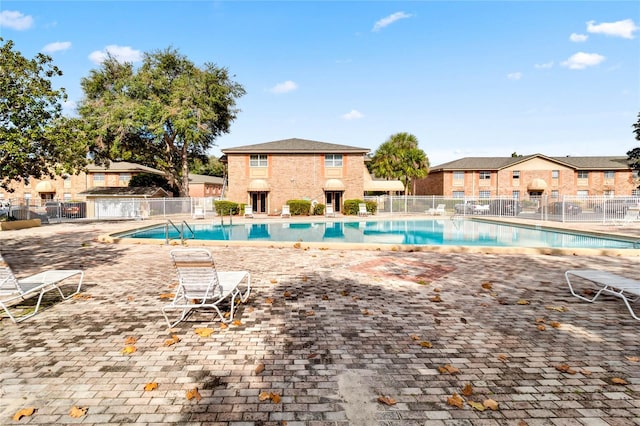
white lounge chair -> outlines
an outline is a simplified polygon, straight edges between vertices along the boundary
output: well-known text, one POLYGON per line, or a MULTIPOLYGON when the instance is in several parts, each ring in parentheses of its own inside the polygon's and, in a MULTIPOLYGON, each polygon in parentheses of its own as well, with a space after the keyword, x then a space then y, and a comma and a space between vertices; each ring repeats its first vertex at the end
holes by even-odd
POLYGON ((67 300, 76 294, 80 292, 84 274, 83 270, 49 270, 21 279, 16 278, 10 267, 6 264, 0 255, 0 298, 0 305, 14 323, 23 321, 35 315, 38 311, 45 293, 52 290, 57 290, 63 300, 67 300), (38 296, 33 312, 17 317, 11 313, 9 308, 14 306, 16 300, 23 300, 37 294, 38 296), (61 288, 62 285, 68 283, 68 279, 73 277, 78 281, 72 293, 65 295, 61 288))
POLYGON ((245 205, 244 210, 244 216, 247 217, 253 218, 253 210, 251 205, 245 205))
POLYGON ((635 207, 635 206, 627 209, 623 218, 618 222, 616 223, 620 226, 624 226, 635 222, 639 222, 640 220, 640 207, 635 207))
POLYGON ((196 219, 204 219, 205 217, 205 212, 203 207, 199 206, 195 206, 194 209, 193 214, 193 218, 196 219))
POLYGON ((291 218, 290 210, 290 206, 285 204, 285 205, 282 206, 281 216, 282 218, 287 217, 291 218))
POLYGON ((589 302, 593 302, 603 293, 615 296, 622 299, 634 319, 640 320, 632 308, 631 303, 640 299, 640 281, 624 277, 605 271, 588 269, 582 270, 569 270, 565 272, 565 277, 570 290, 571 294, 581 299, 589 302), (598 289, 594 296, 589 298, 577 293, 574 287, 576 277, 590 282, 596 285, 598 289), (571 282, 572 276, 574 280, 574 283, 571 282))
POLYGON ((195 248, 181 249, 173 249, 170 254, 176 269, 179 283, 173 300, 162 308, 162 312, 170 328, 175 326, 182 321, 195 309, 211 309, 215 311, 222 322, 227 323, 233 321, 234 312, 240 302, 246 302, 249 296, 251 288, 250 283, 250 273, 246 271, 217 271, 211 253, 205 249, 195 248), (177 321, 170 320, 168 313, 174 310, 181 311, 177 321), (221 308, 223 304, 229 304, 229 315, 225 316, 221 308), (244 282, 244 292, 239 288, 244 282))
POLYGON ((447 206, 444 204, 438 204, 436 208, 429 208, 426 213, 432 215, 444 215, 446 212, 445 207, 447 206))
POLYGON ((359 207, 358 216, 365 216, 363 217, 369 216, 369 212, 367 211, 366 204, 364 203, 359 203, 359 207))
POLYGON ((325 210, 325 216, 328 217, 335 217, 335 212, 332 205, 331 204, 327 204, 325 210))

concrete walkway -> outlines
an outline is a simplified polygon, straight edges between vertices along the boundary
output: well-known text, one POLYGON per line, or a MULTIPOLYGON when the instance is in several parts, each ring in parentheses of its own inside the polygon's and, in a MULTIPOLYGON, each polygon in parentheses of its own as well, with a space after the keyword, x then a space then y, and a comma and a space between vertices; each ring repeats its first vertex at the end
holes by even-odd
POLYGON ((0 424, 366 425, 640 425, 640 326, 620 300, 605 296, 592 305, 569 295, 562 271, 572 268, 600 268, 638 278, 639 257, 446 253, 261 247, 210 247, 220 270, 245 269, 251 271, 254 289, 248 303, 240 307, 237 324, 223 329, 210 313, 199 312, 173 330, 168 330, 160 311, 175 282, 167 246, 108 244, 98 242, 99 235, 136 225, 97 223, 56 225, 0 233, 0 251, 19 277, 48 268, 81 268, 87 272, 82 297, 60 303, 51 292, 47 309, 17 326, 4 317, 0 322, 0 424), (490 400, 498 402, 497 410, 473 408, 469 403, 490 400), (16 422, 11 417, 25 407, 36 407, 35 413, 16 422), (456 392, 464 401, 460 408, 446 402, 456 392), (87 410, 79 419, 68 414, 73 406, 87 410), (214 328, 209 338, 197 335, 196 328, 214 328), (197 388, 200 398, 187 399, 187 392, 197 388), (144 390, 147 383, 157 383, 157 390, 144 390), (126 345, 135 347, 135 352, 125 353, 126 345), (377 400, 386 397, 391 406, 377 400))

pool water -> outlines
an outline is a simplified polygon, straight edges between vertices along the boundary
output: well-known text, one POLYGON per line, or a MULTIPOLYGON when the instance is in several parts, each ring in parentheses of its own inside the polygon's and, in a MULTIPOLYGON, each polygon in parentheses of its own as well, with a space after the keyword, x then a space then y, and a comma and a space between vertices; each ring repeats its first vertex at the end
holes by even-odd
MULTIPOLYGON (((237 241, 311 242, 355 243, 407 245, 444 245, 467 246, 507 247, 585 248, 640 249, 640 243, 628 240, 596 236, 571 232, 563 232, 504 224, 466 220, 434 219, 432 220, 410 220, 331 222, 262 223, 191 225, 196 240, 237 241)), ((167 235, 164 224, 119 235, 117 237, 155 239, 165 239, 167 235)), ((179 231, 169 229, 169 239, 180 239, 179 231)))

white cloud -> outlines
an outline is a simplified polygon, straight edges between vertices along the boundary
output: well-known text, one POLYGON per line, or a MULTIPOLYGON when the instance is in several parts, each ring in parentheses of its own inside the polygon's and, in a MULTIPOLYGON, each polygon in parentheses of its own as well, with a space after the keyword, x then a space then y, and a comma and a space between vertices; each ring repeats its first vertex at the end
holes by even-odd
POLYGON ((348 113, 342 115, 341 118, 348 120, 360 119, 364 117, 364 115, 360 112, 354 109, 355 110, 352 110, 348 113))
POLYGON ((287 93, 295 90, 299 87, 298 86, 294 81, 288 80, 287 81, 280 83, 277 84, 269 90, 271 92, 276 94, 287 93))
POLYGON ((513 72, 515 73, 511 73, 507 74, 507 78, 510 80, 520 80, 522 77, 522 73, 520 72, 513 72))
POLYGON ((604 34, 604 35, 620 37, 629 39, 633 39, 634 37, 633 33, 639 29, 631 19, 622 20, 614 22, 595 24, 595 21, 587 21, 587 31, 591 33, 604 34))
POLYGON ((32 26, 33 22, 33 18, 29 15, 25 15, 18 11, 11 11, 5 10, 0 13, 0 27, 5 27, 10 28, 16 30, 24 30, 28 29, 32 26))
POLYGON ((402 12, 397 12, 388 16, 377 21, 374 25, 372 31, 375 32, 379 31, 383 28, 401 19, 409 18, 413 15, 402 12))
POLYGON ((562 65, 570 69, 579 70, 584 69, 588 67, 597 65, 604 61, 605 57, 601 55, 594 53, 590 53, 578 52, 570 57, 568 60, 563 62, 562 65))
POLYGON ((573 42, 583 42, 587 41, 588 37, 587 35, 582 34, 572 33, 569 38, 573 42))
POLYGON ((88 58, 97 64, 100 64, 105 60, 106 60, 109 54, 121 63, 133 63, 141 61, 143 56, 141 51, 130 48, 132 47, 124 46, 110 45, 105 47, 105 49, 101 51, 95 51, 90 54, 88 58))
POLYGON ((553 67, 555 62, 551 61, 547 63, 537 64, 536 64, 533 66, 537 69, 549 69, 553 67))
POLYGON ((71 46, 71 42, 52 42, 54 43, 50 43, 43 47, 41 51, 44 53, 54 53, 54 52, 67 50, 72 47, 71 46))

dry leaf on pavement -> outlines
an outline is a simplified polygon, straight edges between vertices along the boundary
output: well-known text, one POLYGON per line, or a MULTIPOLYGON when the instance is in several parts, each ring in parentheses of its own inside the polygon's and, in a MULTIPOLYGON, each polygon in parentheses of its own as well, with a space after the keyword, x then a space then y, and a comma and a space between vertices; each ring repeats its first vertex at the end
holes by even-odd
POLYGON ((148 383, 144 386, 144 390, 147 391, 152 391, 157 389, 158 387, 158 383, 154 382, 150 382, 152 383, 148 383))
POLYGON ((81 407, 73 406, 70 410, 69 414, 71 417, 78 418, 83 417, 87 412, 88 408, 86 407, 81 407))
POLYGON ((397 403, 396 400, 390 397, 386 396, 379 396, 377 399, 378 402, 389 406, 395 405, 397 403))
POLYGON ((448 405, 457 407, 461 409, 463 408, 464 400, 456 393, 455 392, 452 396, 447 398, 447 403, 448 405))
POLYGON ((24 408, 18 411, 14 414, 13 419, 15 421, 19 421, 22 417, 29 416, 30 416, 35 413, 36 409, 33 407, 29 407, 31 408, 24 408))

